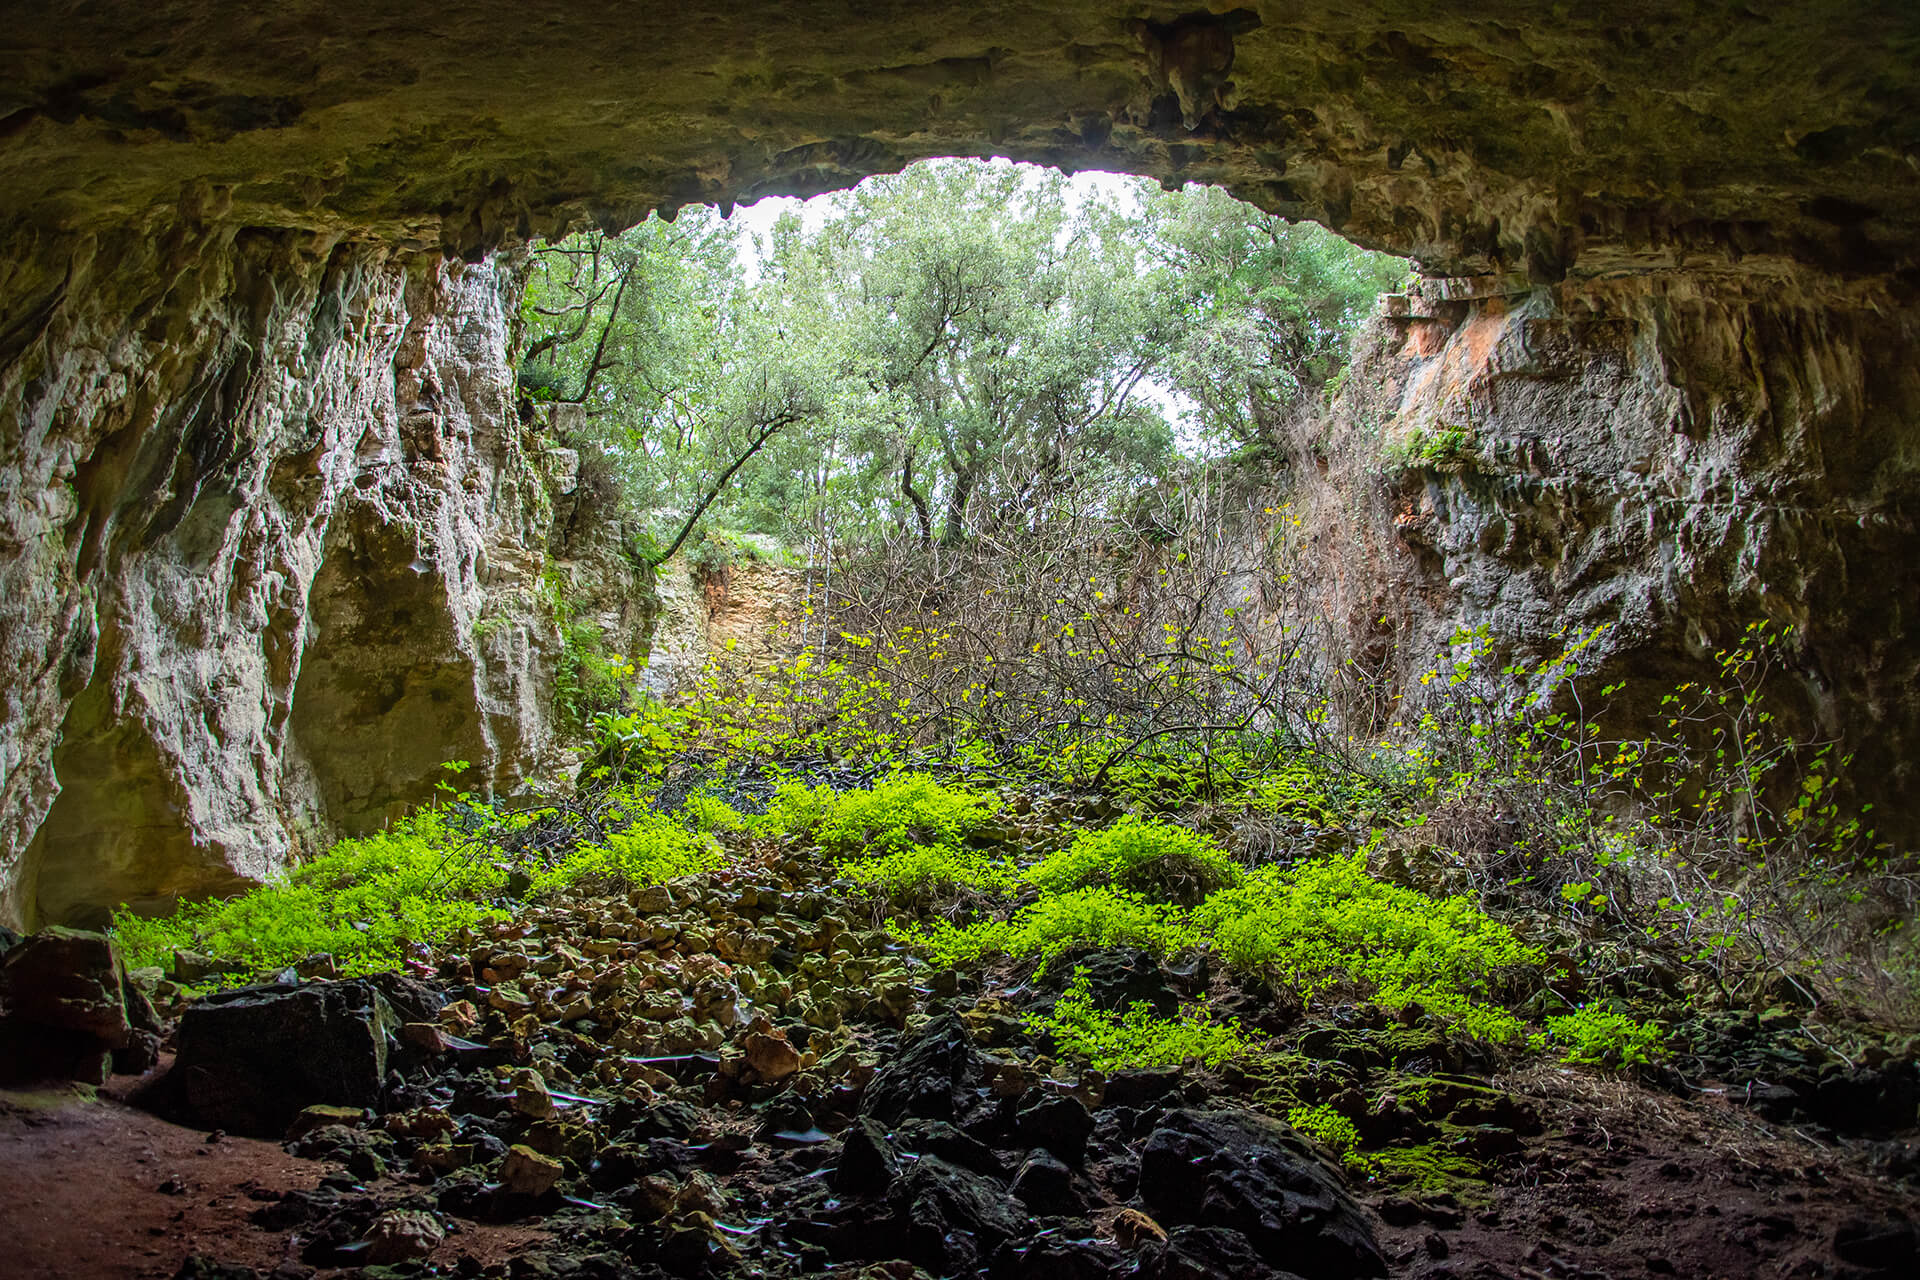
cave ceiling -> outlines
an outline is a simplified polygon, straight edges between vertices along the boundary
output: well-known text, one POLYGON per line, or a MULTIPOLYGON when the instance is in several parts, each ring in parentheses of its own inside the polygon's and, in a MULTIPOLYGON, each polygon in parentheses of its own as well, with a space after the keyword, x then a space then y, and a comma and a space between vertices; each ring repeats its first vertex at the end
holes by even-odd
POLYGON ((230 224, 345 234, 474 257, 508 241, 590 224, 623 227, 653 209, 827 190, 929 155, 989 155, 1222 184, 1275 213, 1318 220, 1364 244, 1415 256, 1430 272, 1546 281, 1644 271, 1915 281, 1920 265, 1920 6, 1912 3, 1455 3, 1297 1, 1203 8, 1067 0, 960 4, 718 3, 294 0, 274 4, 103 0, 14 7, 0 58, 0 219, 39 237, 98 233, 181 211, 230 224))

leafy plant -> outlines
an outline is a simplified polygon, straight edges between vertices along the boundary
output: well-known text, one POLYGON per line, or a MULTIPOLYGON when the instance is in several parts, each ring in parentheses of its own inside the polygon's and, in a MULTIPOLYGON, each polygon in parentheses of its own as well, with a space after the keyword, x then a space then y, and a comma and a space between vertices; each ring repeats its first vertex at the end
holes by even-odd
POLYGON ((998 799, 943 785, 926 773, 900 772, 879 779, 870 788, 845 791, 828 803, 816 830, 821 849, 836 857, 873 856, 902 852, 917 847, 958 845, 990 819, 1000 806, 998 799))
POLYGON ((1344 1158, 1360 1145, 1360 1134, 1353 1122, 1330 1105, 1321 1104, 1310 1107, 1297 1107, 1287 1111, 1287 1123, 1344 1158))
POLYGON ((934 963, 947 967, 975 964, 994 955, 1016 959, 1037 958, 1042 973, 1070 952, 1125 945, 1164 955, 1201 943, 1203 936, 1187 924, 1177 907, 1154 903, 1114 889, 1088 888, 1047 895, 1015 912, 1011 919, 985 921, 962 927, 943 920, 921 927, 904 927, 898 930, 904 940, 924 948, 934 963))
POLYGON ((1210 839, 1181 826, 1128 815, 1107 829, 1081 833, 1069 847, 1043 859, 1024 873, 1023 880, 1047 893, 1104 884, 1185 904, 1195 903, 1213 891, 1239 882, 1243 873, 1210 839))
POLYGON ((1637 1020, 1609 1004, 1597 1003, 1582 1007, 1572 1014, 1550 1017, 1546 1020, 1547 1032, 1537 1042, 1559 1048, 1563 1062, 1613 1068, 1651 1065, 1663 1053, 1665 1036, 1658 1024, 1637 1020))
POLYGON ((343 972, 353 975, 395 967, 402 961, 407 943, 436 943, 483 920, 502 918, 504 913, 488 901, 504 891, 506 871, 490 862, 460 856, 467 836, 445 811, 428 809, 401 820, 383 833, 339 841, 325 855, 233 898, 181 904, 170 916, 146 919, 122 908, 114 913, 111 928, 131 966, 166 965, 175 949, 202 951, 256 972, 288 965, 314 953, 331 953, 343 972))
POLYGON ((1147 1002, 1135 1002, 1123 1013, 1104 1013, 1093 1004, 1087 969, 1079 967, 1049 1014, 1030 1014, 1026 1020, 1029 1031, 1051 1035, 1062 1053, 1087 1059, 1094 1068, 1107 1072, 1179 1065, 1196 1060, 1212 1067, 1246 1052, 1251 1045, 1236 1019, 1222 1025, 1207 1019, 1201 1006, 1187 1006, 1175 1019, 1157 1017, 1147 1002))
POLYGON ((604 843, 583 845, 532 878, 531 894, 538 896, 575 886, 597 891, 619 891, 661 883, 682 876, 713 869, 724 861, 723 850, 709 833, 689 831, 666 816, 644 811, 631 815, 632 825, 608 834, 604 843))
POLYGON ((1338 984, 1352 984, 1385 1008, 1416 1005, 1456 1023, 1464 1032, 1494 1040, 1513 1041, 1523 1033, 1519 1019, 1488 1002, 1501 971, 1540 963, 1540 956, 1465 897, 1434 898, 1368 876, 1364 851, 1309 863, 1287 870, 1263 868, 1250 874, 1241 885, 1215 893, 1193 913, 1194 925, 1209 932, 1216 948, 1236 969, 1267 972, 1310 995, 1338 984))

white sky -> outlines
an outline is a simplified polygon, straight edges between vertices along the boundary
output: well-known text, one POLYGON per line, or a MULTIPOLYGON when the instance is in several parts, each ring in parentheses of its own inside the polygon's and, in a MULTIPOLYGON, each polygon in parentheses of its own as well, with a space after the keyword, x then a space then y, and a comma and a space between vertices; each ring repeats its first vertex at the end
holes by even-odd
MULTIPOLYGON (((810 231, 818 228, 824 220, 831 193, 803 200, 791 197, 766 197, 754 204, 737 207, 732 217, 760 237, 767 235, 775 222, 783 213, 796 210, 800 212, 805 228, 810 231)), ((1069 177, 1067 187, 1070 198, 1078 208, 1091 200, 1127 209, 1135 204, 1133 189, 1141 180, 1133 176, 1094 171, 1082 171, 1069 177)), ((997 159, 988 163, 1003 165, 1013 162, 997 159)), ((755 264, 745 263, 746 270, 752 271, 755 264)))

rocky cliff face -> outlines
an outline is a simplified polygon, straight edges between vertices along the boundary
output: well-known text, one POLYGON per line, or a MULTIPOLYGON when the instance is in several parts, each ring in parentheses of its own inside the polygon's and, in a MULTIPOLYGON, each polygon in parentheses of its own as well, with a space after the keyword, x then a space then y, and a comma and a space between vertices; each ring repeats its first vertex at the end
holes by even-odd
POLYGON ((549 451, 519 421, 510 398, 507 320, 518 299, 511 271, 300 238, 175 229, 152 238, 176 245, 171 289, 160 299, 129 298, 113 281, 140 275, 112 257, 75 258, 63 290, 91 283, 90 306, 64 311, 61 329, 39 336, 7 374, 21 411, 4 472, 6 541, 19 551, 0 563, 0 657, 5 664, 6 757, 0 783, 0 918, 86 919, 112 903, 217 892, 280 867, 293 850, 339 831, 363 830, 430 795, 441 761, 458 756, 476 767, 463 782, 482 789, 513 784, 553 742, 548 683, 559 639, 534 590, 548 564, 555 498, 571 489, 572 456, 549 451))
POLYGON ((1365 460, 1373 476, 1347 472, 1345 497, 1362 511, 1344 555, 1369 583, 1349 622, 1392 616, 1404 678, 1435 660, 1456 628, 1487 627, 1501 656, 1537 662, 1595 628, 1604 628, 1582 669, 1627 685, 1612 706, 1620 728, 1650 722, 1665 691, 1714 671, 1713 655, 1759 619, 1794 628, 1791 656, 1772 689, 1789 729, 1803 741, 1838 738, 1858 754, 1853 774, 1867 799, 1911 834, 1920 657, 1906 637, 1920 611, 1920 578, 1908 570, 1920 556, 1920 375, 1910 358, 1920 314, 1906 307, 1806 303, 1778 293, 1706 288, 1686 277, 1506 293, 1443 280, 1384 302, 1334 414, 1330 448, 1365 460))

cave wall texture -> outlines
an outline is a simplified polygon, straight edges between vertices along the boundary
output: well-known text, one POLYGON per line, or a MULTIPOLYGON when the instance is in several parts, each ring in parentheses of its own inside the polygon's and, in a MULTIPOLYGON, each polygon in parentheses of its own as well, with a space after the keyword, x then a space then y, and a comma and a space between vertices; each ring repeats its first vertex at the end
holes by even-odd
MULTIPOLYGON (((112 902, 212 891, 264 873, 316 833, 364 826, 423 793, 447 742, 505 787, 535 763, 551 734, 540 709, 556 642, 529 601, 539 575, 565 570, 569 459, 536 447, 507 400, 514 246, 579 225, 626 226, 653 209, 823 191, 928 155, 984 154, 1222 184, 1261 206, 1415 258, 1435 281, 1366 359, 1398 392, 1373 430, 1477 413, 1478 461, 1408 483, 1403 534, 1433 620, 1486 613, 1517 632, 1574 613, 1621 619, 1619 647, 1680 661, 1753 606, 1813 624, 1806 678, 1829 720, 1894 758, 1913 743, 1914 338, 1920 247, 1920 10, 1909 3, 1537 3, 1292 0, 1206 8, 1071 0, 953 5, 453 3, 51 3, 10 15, 0 75, 0 920, 83 918, 112 902)), ((599 552, 591 576, 626 572, 599 552)))

